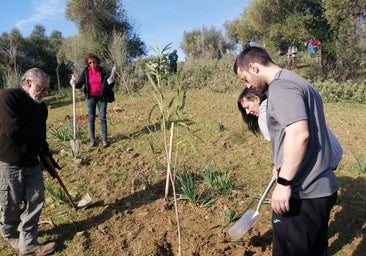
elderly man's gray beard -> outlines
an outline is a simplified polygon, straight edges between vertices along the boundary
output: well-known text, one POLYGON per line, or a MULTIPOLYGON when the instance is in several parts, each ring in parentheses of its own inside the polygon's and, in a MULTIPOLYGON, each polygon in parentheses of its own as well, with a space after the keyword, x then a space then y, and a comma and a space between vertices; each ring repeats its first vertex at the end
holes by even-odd
POLYGON ((26 90, 26 92, 29 96, 30 98, 31 96, 32 100, 39 104, 41 104, 43 101, 43 99, 40 100, 36 98, 35 93, 33 90, 29 90, 28 93, 26 90))
POLYGON ((31 96, 31 97, 36 103, 40 104, 44 101, 43 100, 39 100, 31 96))

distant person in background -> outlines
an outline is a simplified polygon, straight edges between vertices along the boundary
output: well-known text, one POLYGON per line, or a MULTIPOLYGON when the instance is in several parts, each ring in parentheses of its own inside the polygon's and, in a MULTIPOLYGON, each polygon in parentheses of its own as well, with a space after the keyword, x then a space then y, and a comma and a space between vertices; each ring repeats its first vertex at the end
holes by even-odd
POLYGON ((293 43, 288 49, 287 55, 288 59, 288 69, 291 69, 292 67, 296 67, 297 61, 297 54, 298 50, 296 46, 293 43))
POLYGON ((247 42, 244 46, 244 48, 258 46, 258 43, 253 39, 251 39, 251 40, 247 42))
POLYGON ((100 61, 99 57, 94 54, 88 54, 84 59, 85 67, 77 81, 74 77, 70 80, 70 85, 74 87, 79 89, 84 86, 84 93, 86 97, 86 101, 88 110, 88 121, 90 144, 91 148, 96 146, 95 128, 96 108, 98 106, 99 112, 98 116, 100 121, 102 137, 102 144, 106 149, 110 144, 107 135, 107 120, 106 116, 107 112, 107 105, 108 103, 106 99, 107 86, 113 88, 115 81, 114 72, 114 68, 109 76, 108 75, 104 68, 100 66, 101 61, 100 61))
POLYGON ((312 38, 312 43, 315 55, 317 52, 318 52, 320 44, 320 41, 318 39, 314 38, 312 38))
MULTIPOLYGON (((45 199, 43 174, 38 156, 48 156, 55 168, 61 169, 51 155, 46 138, 46 122, 48 115, 48 109, 43 99, 49 89, 50 77, 39 68, 31 68, 25 72, 21 80, 21 88, 1 89, 0 94, 0 209, 1 214, 0 225, 0 234, 15 250, 19 251, 19 255, 46 255, 52 253, 55 249, 55 241, 44 244, 38 243, 38 224, 45 199)), ((50 167, 42 166, 49 171, 50 167)))
POLYGON ((170 72, 176 73, 177 71, 177 64, 178 58, 177 51, 175 48, 172 53, 169 54, 168 58, 169 60, 170 72))
POLYGON ((310 56, 311 57, 315 57, 316 54, 319 48, 320 41, 318 39, 312 38, 308 41, 307 46, 307 51, 310 56))
POLYGON ((249 46, 252 47, 258 46, 258 43, 253 39, 251 39, 250 43, 249 41, 249 46))

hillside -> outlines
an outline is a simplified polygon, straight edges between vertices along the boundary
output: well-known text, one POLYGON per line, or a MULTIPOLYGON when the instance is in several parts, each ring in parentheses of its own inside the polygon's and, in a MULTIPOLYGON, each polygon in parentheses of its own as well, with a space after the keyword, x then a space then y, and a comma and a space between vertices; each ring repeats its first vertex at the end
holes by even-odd
MULTIPOLYGON (((164 202, 166 163, 161 144, 162 132, 152 130, 146 115, 154 104, 151 92, 146 88, 133 95, 117 95, 117 100, 108 106, 108 125, 111 146, 107 148, 89 148, 89 142, 86 135, 87 127, 86 107, 82 95, 78 93, 77 114, 77 125, 83 133, 81 154, 76 158, 71 155, 68 141, 60 142, 49 134, 49 141, 55 157, 63 168, 60 175, 76 202, 87 192, 92 196, 92 204, 87 209, 74 211, 68 203, 57 203, 47 190, 45 207, 41 217, 40 230, 40 241, 55 240, 58 244, 55 255, 134 255, 179 255, 176 213, 172 198, 164 202), (156 142, 155 154, 150 150, 149 143, 152 137, 156 142)), ((250 208, 255 208, 261 193, 271 177, 270 146, 263 138, 254 136, 245 129, 235 103, 239 92, 216 93, 206 89, 192 89, 187 92, 187 100, 184 118, 199 139, 192 140, 197 149, 197 154, 184 142, 178 152, 177 173, 201 173, 208 167, 221 172, 229 172, 234 187, 228 195, 215 196, 215 201, 207 207, 200 207, 185 200, 178 200, 182 256, 271 255, 271 240, 270 205, 262 205, 260 220, 250 232, 244 236, 242 241, 231 241, 226 232, 232 223, 227 225, 227 207, 235 212, 238 217, 250 208)), ((366 175, 361 173, 354 156, 366 159, 364 123, 366 106, 354 103, 325 103, 328 124, 344 146, 344 156, 337 173, 341 187, 338 202, 332 213, 330 224, 329 255, 365 255, 366 247, 366 189, 366 175)), ((72 115, 71 98, 68 94, 49 97, 46 101, 50 108, 48 125, 49 132, 68 123, 72 115)), ((45 184, 57 192, 60 185, 45 173, 45 184)), ((15 255, 13 251, 0 239, 0 255, 15 255)), ((98 121, 96 125, 97 135, 100 139, 100 129, 98 121)))

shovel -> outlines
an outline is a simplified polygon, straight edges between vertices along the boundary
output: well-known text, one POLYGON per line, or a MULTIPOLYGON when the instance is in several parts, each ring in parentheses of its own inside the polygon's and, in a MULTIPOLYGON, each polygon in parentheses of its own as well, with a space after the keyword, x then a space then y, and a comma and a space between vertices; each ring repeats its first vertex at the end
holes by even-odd
POLYGON ((90 205, 92 200, 91 199, 90 195, 88 193, 84 196, 83 197, 77 205, 74 202, 71 196, 66 187, 59 176, 57 171, 48 156, 42 156, 42 158, 46 163, 46 164, 52 168, 53 174, 54 176, 60 184, 66 195, 70 203, 75 210, 80 209, 84 209, 90 205))
POLYGON ((238 240, 252 227, 253 227, 258 220, 260 216, 259 210, 261 205, 276 179, 271 179, 261 197, 257 206, 256 210, 250 209, 244 213, 244 215, 229 229, 228 233, 234 240, 238 240))
MULTIPOLYGON (((76 154, 79 152, 81 144, 80 140, 77 140, 76 137, 76 108, 75 85, 72 86, 72 91, 73 109, 73 138, 74 139, 70 140, 70 144, 72 151, 76 154)), ((72 76, 72 80, 75 80, 75 78, 73 74, 72 76)))

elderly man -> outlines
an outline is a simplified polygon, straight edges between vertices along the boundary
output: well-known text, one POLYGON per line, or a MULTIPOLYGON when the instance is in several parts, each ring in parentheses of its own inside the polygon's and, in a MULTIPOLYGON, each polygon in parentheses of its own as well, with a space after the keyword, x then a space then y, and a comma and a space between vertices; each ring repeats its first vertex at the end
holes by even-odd
POLYGON ((0 222, 0 232, 3 237, 15 250, 19 250, 19 255, 46 255, 54 251, 56 243, 52 242, 43 245, 38 243, 38 224, 44 202, 44 184, 42 171, 38 155, 48 155, 56 168, 60 168, 50 154, 46 137, 46 122, 48 115, 48 111, 43 99, 49 89, 50 77, 39 68, 32 68, 25 72, 21 80, 21 87, 4 89, 0 91, 0 206, 1 217, 0 222))

